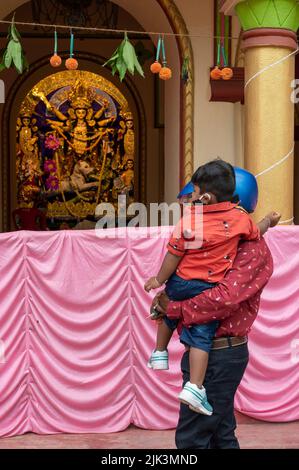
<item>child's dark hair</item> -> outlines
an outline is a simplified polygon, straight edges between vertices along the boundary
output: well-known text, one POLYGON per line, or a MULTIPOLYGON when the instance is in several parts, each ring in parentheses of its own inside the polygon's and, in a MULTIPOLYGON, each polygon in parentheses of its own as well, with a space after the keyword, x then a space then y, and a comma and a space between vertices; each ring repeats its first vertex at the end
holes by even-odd
POLYGON ((200 187, 200 194, 207 192, 213 193, 219 202, 231 201, 234 193, 236 184, 235 179, 235 173, 232 165, 220 159, 216 159, 199 167, 193 175, 192 178, 192 183, 200 187))

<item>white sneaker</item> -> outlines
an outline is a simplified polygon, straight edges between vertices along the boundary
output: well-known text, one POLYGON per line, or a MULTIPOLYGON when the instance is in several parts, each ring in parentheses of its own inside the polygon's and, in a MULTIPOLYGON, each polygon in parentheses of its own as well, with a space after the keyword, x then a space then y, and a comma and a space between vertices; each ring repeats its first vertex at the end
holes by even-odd
POLYGON ((191 382, 187 382, 182 390, 179 395, 179 400, 183 403, 187 404, 191 410, 204 415, 211 416, 213 412, 213 409, 209 402, 208 402, 205 388, 203 386, 200 390, 196 384, 192 384, 191 382))
POLYGON ((158 370, 165 370, 169 369, 168 358, 168 352, 169 351, 166 350, 162 351, 153 351, 149 360, 147 364, 147 367, 158 370))

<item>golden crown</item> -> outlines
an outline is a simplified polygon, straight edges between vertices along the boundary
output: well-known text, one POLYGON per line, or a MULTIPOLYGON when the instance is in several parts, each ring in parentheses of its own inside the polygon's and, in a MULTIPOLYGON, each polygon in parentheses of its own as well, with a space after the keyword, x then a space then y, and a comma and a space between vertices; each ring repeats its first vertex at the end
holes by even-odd
POLYGON ((74 109, 86 109, 90 108, 93 101, 95 97, 95 93, 91 88, 87 87, 79 80, 78 79, 72 87, 68 97, 71 103, 71 107, 74 109))
POLYGON ((34 103, 30 102, 27 96, 22 104, 20 109, 20 113, 19 113, 22 118, 27 117, 31 118, 34 108, 34 103))
POLYGON ((131 120, 133 120, 133 114, 129 111, 125 112, 122 112, 121 114, 126 121, 131 120))

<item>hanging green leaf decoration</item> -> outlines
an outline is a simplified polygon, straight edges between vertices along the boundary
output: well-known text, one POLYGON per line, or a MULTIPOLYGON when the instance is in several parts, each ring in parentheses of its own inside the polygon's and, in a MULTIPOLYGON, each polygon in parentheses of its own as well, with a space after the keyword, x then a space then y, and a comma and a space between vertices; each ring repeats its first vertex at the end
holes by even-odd
POLYGON ((14 65, 19 74, 22 74, 24 70, 28 70, 29 66, 22 48, 21 41, 21 37, 15 25, 14 20, 14 15, 12 21, 12 22, 9 28, 8 35, 8 39, 9 41, 5 50, 3 54, 2 59, 0 66, 0 71, 7 69, 14 65))
POLYGON ((113 76, 117 71, 122 82, 128 70, 133 76, 136 70, 144 78, 144 73, 142 68, 138 60, 134 47, 129 40, 125 32, 124 38, 119 47, 116 49, 111 57, 103 66, 109 65, 111 67, 113 76))

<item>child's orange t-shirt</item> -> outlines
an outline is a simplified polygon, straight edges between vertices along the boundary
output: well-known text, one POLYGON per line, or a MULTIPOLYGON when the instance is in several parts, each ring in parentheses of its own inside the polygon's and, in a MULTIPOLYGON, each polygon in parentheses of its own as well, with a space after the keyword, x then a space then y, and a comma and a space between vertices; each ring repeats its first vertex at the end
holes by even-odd
POLYGON ((197 279, 213 283, 218 282, 223 278, 227 270, 231 268, 237 253, 237 249, 240 239, 251 240, 256 240, 260 238, 260 233, 259 229, 247 213, 235 204, 228 202, 223 202, 210 205, 195 205, 188 208, 187 214, 180 220, 169 241, 167 247, 169 252, 182 258, 176 271, 177 275, 186 280, 197 279))

